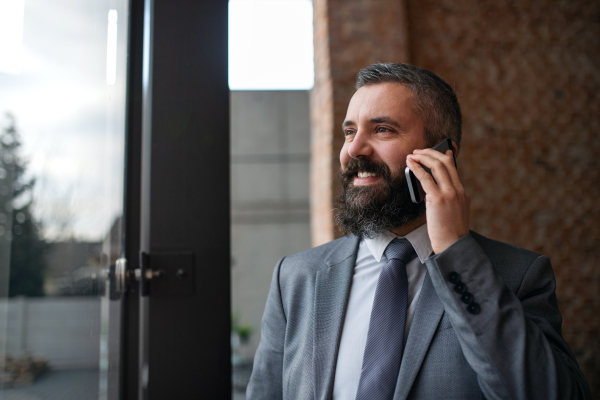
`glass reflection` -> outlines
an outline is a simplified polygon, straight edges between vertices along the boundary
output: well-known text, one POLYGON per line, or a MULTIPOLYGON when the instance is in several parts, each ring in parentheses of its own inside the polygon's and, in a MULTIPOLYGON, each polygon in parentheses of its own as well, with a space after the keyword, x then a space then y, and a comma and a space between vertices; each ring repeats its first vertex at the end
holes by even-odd
POLYGON ((121 253, 121 224, 122 218, 127 32, 127 2, 122 0, 106 1, 76 2, 65 0, 0 1, 0 399, 94 399, 117 398, 118 388, 118 342, 120 329, 119 296, 108 297, 107 272, 121 253))

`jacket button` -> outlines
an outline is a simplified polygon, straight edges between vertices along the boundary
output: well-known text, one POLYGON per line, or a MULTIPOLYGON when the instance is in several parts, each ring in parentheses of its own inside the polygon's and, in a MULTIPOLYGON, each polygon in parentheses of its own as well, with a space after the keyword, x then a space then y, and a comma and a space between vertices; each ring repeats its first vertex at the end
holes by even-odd
POLYGON ((463 282, 459 282, 455 284, 454 290, 458 293, 463 294, 466 290, 467 289, 465 284, 463 282))
POLYGON ((472 303, 468 305, 467 309, 469 313, 474 314, 474 315, 479 313, 480 311, 480 307, 478 303, 474 302, 472 302, 472 303))
POLYGON ((457 272, 453 271, 449 273, 448 278, 449 281, 454 284, 460 282, 460 276, 457 272))
POLYGON ((474 297, 473 296, 470 292, 466 291, 462 294, 461 299, 462 301, 468 305, 469 304, 473 301, 474 297))

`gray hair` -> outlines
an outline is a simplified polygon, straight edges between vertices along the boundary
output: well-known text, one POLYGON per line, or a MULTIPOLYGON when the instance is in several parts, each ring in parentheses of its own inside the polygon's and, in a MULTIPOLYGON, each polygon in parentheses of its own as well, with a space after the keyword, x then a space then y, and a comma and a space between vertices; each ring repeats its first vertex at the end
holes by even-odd
POLYGON ((451 139, 460 147, 462 128, 462 118, 459 104, 455 92, 447 82, 427 69, 403 63, 377 63, 364 68, 358 73, 356 85, 357 90, 363 86, 385 83, 399 83, 409 88, 416 96, 414 111, 423 119, 425 139, 430 147, 447 137, 451 139))

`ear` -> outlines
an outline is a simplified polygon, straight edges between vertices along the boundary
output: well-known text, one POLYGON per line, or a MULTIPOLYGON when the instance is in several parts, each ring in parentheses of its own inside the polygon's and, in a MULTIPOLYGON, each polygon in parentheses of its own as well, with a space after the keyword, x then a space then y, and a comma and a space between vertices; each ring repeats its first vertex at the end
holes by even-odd
POLYGON ((452 146, 454 154, 455 159, 457 156, 458 158, 458 148, 457 144, 453 141, 452 142, 452 146))

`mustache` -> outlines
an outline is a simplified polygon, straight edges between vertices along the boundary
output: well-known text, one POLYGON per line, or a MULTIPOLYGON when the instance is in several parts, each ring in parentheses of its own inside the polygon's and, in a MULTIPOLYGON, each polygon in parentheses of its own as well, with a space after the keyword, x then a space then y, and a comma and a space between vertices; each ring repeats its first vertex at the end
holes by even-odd
POLYGON ((381 176, 388 181, 391 175, 391 171, 387 164, 366 158, 356 159, 352 157, 345 168, 341 169, 339 175, 343 183, 352 182, 354 177, 359 171, 373 173, 381 176))

